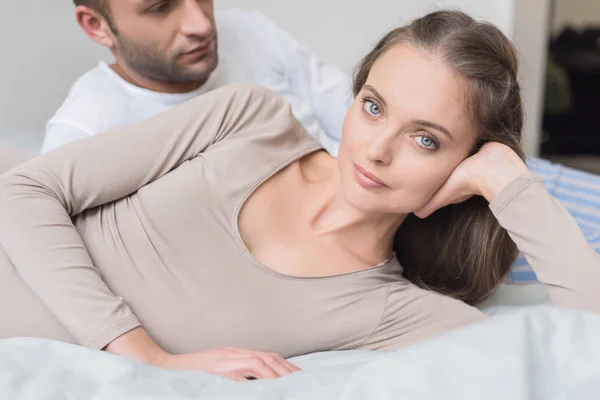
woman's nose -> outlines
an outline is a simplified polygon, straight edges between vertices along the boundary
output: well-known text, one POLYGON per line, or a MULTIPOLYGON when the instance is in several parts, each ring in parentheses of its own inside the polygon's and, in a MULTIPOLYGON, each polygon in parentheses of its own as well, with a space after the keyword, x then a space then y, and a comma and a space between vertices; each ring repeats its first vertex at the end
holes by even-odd
POLYGON ((374 163, 387 165, 391 163, 392 161, 394 149, 392 147, 392 140, 393 136, 388 133, 381 133, 381 134, 374 136, 370 142, 366 146, 366 155, 369 161, 374 163))

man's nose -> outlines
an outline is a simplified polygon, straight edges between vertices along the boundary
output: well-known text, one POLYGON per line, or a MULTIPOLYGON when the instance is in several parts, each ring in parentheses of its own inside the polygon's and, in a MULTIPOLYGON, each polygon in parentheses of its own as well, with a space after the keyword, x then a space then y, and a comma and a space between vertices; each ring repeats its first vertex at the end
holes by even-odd
POLYGON ((187 36, 197 36, 203 38, 211 34, 214 28, 211 16, 208 10, 204 10, 196 0, 184 0, 184 6, 181 12, 181 32, 187 36))

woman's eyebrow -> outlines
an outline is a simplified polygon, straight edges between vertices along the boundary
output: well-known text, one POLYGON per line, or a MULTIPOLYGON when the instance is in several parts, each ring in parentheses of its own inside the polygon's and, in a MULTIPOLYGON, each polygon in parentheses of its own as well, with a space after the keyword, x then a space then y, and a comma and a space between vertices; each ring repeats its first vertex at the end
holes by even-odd
MULTIPOLYGON (((449 131, 449 130, 442 126, 433 122, 425 120, 419 120, 412 120, 411 122, 416 125, 419 125, 435 129, 441 132, 447 136, 454 141, 454 138, 449 131)), ((375 97, 385 106, 388 106, 383 96, 372 86, 368 84, 364 84, 364 88, 372 92, 375 97)))
POLYGON ((367 84, 365 84, 364 87, 365 88, 372 92, 377 99, 385 106, 387 106, 387 104, 385 100, 381 94, 372 86, 367 84))
POLYGON ((454 138, 448 130, 444 127, 438 124, 425 120, 412 120, 411 122, 414 124, 423 126, 435 129, 443 133, 449 137, 450 139, 454 140, 454 138))

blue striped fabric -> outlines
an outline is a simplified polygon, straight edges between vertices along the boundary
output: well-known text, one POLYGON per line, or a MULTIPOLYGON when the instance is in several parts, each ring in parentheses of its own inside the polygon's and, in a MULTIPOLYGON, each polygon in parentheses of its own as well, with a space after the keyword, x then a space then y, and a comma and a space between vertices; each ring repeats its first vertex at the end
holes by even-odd
MULTIPOLYGON (((529 169, 533 171, 542 177, 549 192, 556 199, 567 209, 581 229, 589 243, 600 253, 600 176, 567 167, 544 160, 531 158, 527 162, 529 169)), ((511 283, 523 284, 537 282, 536 274, 528 263, 524 256, 520 253, 507 277, 507 281, 511 283)))

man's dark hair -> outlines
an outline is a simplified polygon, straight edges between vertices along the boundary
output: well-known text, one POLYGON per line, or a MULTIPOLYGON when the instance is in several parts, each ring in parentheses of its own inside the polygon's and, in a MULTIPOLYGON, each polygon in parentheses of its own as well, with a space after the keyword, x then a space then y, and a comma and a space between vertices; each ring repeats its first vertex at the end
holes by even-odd
POLYGON ((112 19, 111 13, 108 0, 73 0, 76 6, 85 6, 90 8, 96 11, 102 15, 105 19, 109 27, 114 34, 118 34, 116 27, 112 19))

